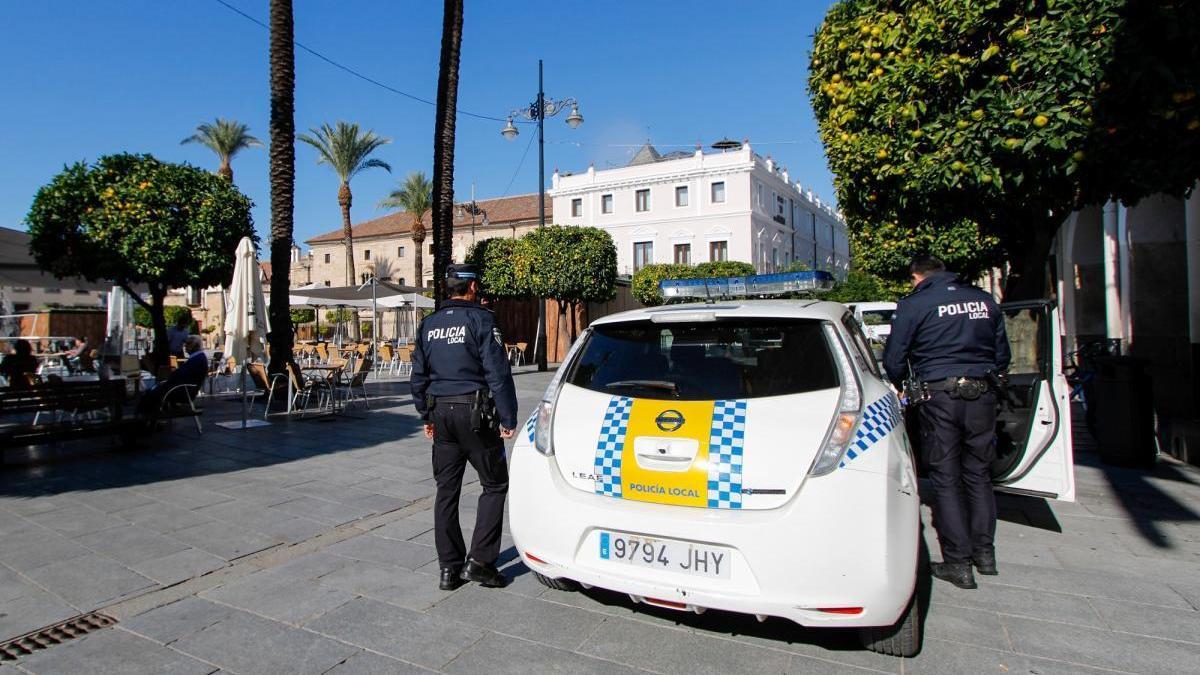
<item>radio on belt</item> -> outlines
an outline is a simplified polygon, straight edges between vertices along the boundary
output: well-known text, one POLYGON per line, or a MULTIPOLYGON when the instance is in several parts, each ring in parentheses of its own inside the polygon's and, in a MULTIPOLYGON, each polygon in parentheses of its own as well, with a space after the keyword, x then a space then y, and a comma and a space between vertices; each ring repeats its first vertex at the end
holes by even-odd
POLYGON ((759 275, 693 279, 676 279, 660 281, 659 286, 665 300, 704 299, 711 301, 728 298, 777 296, 790 293, 829 290, 834 286, 834 277, 827 271, 802 271, 759 275))

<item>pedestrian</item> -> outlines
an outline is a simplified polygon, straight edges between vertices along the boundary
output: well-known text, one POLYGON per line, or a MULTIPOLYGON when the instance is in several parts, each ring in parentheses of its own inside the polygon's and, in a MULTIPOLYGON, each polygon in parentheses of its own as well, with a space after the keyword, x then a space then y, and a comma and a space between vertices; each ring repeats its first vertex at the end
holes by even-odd
POLYGON ((189 328, 192 321, 190 314, 185 314, 181 313, 177 318, 173 327, 167 329, 168 354, 180 358, 185 358, 184 345, 190 334, 189 328))
POLYGON ((512 438, 517 424, 517 404, 515 388, 503 341, 492 312, 478 304, 481 289, 477 267, 470 265, 450 265, 444 280, 449 300, 443 302, 439 310, 422 321, 416 337, 410 382, 416 408, 423 418, 425 436, 433 440, 432 463, 437 489, 435 507, 435 542, 440 564, 439 588, 452 591, 466 581, 475 581, 486 587, 503 587, 507 582, 494 565, 499 553, 504 506, 508 487, 508 473, 502 439, 512 438), (466 550, 459 521, 459 503, 463 473, 468 462, 476 469, 482 487, 469 556, 466 550))
POLYGON ((917 256, 909 266, 914 292, 899 301, 884 353, 884 364, 889 378, 899 389, 907 378, 922 384, 909 388, 909 402, 918 418, 922 449, 935 495, 933 517, 942 552, 942 563, 932 563, 932 574, 961 588, 977 588, 971 565, 983 575, 998 574, 994 546, 996 509, 990 469, 995 457, 996 425, 1000 387, 1011 358, 1002 313, 991 295, 946 271, 943 262, 931 256, 917 256))
POLYGON ((29 388, 31 381, 31 377, 35 375, 38 369, 39 362, 32 352, 32 346, 27 340, 16 340, 13 346, 13 353, 6 355, 0 365, 0 374, 7 380, 9 388, 18 389, 29 388))
MULTIPOLYGON (((165 397, 175 387, 181 385, 190 385, 200 388, 208 374, 208 359, 203 347, 202 339, 197 334, 186 337, 182 351, 188 358, 174 370, 162 384, 158 384, 143 395, 138 404, 137 409, 140 417, 147 422, 148 427, 153 428, 165 397)), ((171 400, 167 404, 177 404, 181 400, 171 400)))

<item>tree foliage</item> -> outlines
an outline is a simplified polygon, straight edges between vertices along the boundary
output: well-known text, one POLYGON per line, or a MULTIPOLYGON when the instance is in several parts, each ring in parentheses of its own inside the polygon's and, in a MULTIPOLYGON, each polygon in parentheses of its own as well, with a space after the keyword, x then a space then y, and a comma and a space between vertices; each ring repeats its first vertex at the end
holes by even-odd
POLYGON ((925 225, 909 228, 890 223, 878 225, 860 225, 851 232, 851 256, 855 267, 891 283, 906 284, 909 278, 908 266, 913 257, 919 254, 933 255, 945 262, 946 266, 966 280, 975 281, 1000 261, 1001 255, 998 238, 982 234, 977 225, 966 221, 955 225, 940 227, 925 225))
POLYGON ((210 149, 218 158, 219 163, 218 174, 232 182, 233 178, 231 159, 242 150, 252 147, 260 147, 264 144, 257 138, 250 134, 248 125, 232 120, 217 118, 212 124, 204 123, 198 125, 194 134, 182 140, 181 144, 197 143, 210 149))
POLYGON ((424 286, 423 261, 423 244, 426 238, 424 218, 432 206, 432 185, 423 172, 415 171, 409 174, 399 189, 392 190, 389 195, 378 203, 379 208, 402 209, 410 215, 410 235, 414 245, 413 266, 414 264, 413 286, 420 287, 424 286))
POLYGON ((315 310, 311 308, 293 308, 289 310, 289 316, 293 326, 314 322, 316 318, 315 310))
POLYGON ((602 302, 611 299, 614 295, 617 264, 616 250, 610 235, 600 228, 553 225, 533 229, 520 238, 514 257, 517 275, 525 278, 531 294, 570 304, 582 302, 602 302))
POLYGON ((80 162, 67 167, 38 191, 26 218, 31 236, 30 249, 40 267, 60 277, 71 276, 110 280, 128 287, 145 284, 153 301, 146 304, 137 294, 133 294, 149 311, 156 330, 156 352, 165 359, 166 341, 163 301, 168 289, 186 286, 205 287, 226 282, 232 272, 236 245, 245 235, 257 240, 250 215, 251 201, 226 180, 192 166, 162 162, 149 155, 120 154, 101 157, 93 166, 80 162))
POLYGON ((903 285, 886 281, 877 276, 864 271, 855 269, 849 271, 845 280, 838 283, 831 290, 816 294, 820 299, 844 303, 882 301, 894 301, 907 291, 903 285))
POLYGON ((466 262, 475 265, 480 269, 482 285, 486 296, 494 298, 507 298, 528 297, 530 293, 527 278, 517 274, 516 261, 517 251, 520 245, 519 240, 496 237, 477 241, 467 253, 466 262))
MULTIPOLYGON (((190 333, 198 333, 198 325, 192 316, 191 310, 185 306, 175 305, 166 305, 164 309, 164 318, 167 326, 175 326, 181 317, 186 317, 189 321, 188 329, 190 333)), ((134 324, 144 328, 153 328, 153 320, 150 313, 145 307, 139 305, 134 308, 134 324)))
POLYGON ((757 274, 754 266, 751 263, 739 261, 713 261, 711 262, 703 262, 696 265, 696 276, 710 278, 734 276, 748 276, 757 274))
POLYGON ((356 314, 351 310, 346 308, 338 308, 336 309, 330 309, 325 312, 325 318, 328 323, 333 324, 350 323, 356 314))
POLYGON ((854 230, 882 223, 884 228, 951 228, 977 223, 986 234, 998 235, 1025 278, 1043 266, 1051 237, 1066 214, 1081 205, 1115 196, 1131 202, 1157 191, 1181 192, 1200 175, 1200 110, 1196 95, 1200 54, 1200 3, 1123 0, 999 0, 953 3, 942 0, 841 0, 830 9, 814 40, 809 85, 824 147, 835 175, 839 202, 854 230))

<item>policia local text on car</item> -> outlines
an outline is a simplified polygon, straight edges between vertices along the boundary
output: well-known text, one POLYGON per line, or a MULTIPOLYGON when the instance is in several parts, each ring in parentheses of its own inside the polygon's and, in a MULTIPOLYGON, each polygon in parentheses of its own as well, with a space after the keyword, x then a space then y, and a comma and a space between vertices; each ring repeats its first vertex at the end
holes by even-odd
POLYGON ((438 311, 422 320, 416 340, 410 382, 416 408, 425 421, 425 435, 433 440, 432 461, 437 488, 435 507, 435 542, 441 569, 439 588, 452 591, 465 581, 475 581, 487 587, 502 587, 507 582, 494 565, 499 553, 504 505, 508 488, 508 472, 502 439, 512 438, 517 422, 517 400, 507 354, 492 312, 478 304, 480 284, 476 267, 469 265, 450 265, 445 284, 450 297, 438 311), (462 481, 467 461, 477 470, 482 488, 469 557, 459 523, 459 503, 462 481))
POLYGON ((958 279, 936 258, 921 255, 911 262, 910 271, 915 291, 899 301, 884 353, 884 363, 889 379, 899 388, 903 388, 918 417, 922 447, 935 493, 934 520, 944 561, 932 565, 933 574, 962 588, 976 588, 972 565, 982 574, 997 574, 994 544, 996 510, 990 467, 995 457, 995 431, 1000 391, 1011 357, 1001 310, 989 294, 958 279))

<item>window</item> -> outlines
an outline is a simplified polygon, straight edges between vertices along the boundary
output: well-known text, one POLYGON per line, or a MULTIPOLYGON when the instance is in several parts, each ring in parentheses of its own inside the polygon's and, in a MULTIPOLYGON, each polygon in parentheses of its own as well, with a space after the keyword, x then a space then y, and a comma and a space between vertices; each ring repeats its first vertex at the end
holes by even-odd
POLYGON ((645 212, 649 210, 650 193, 649 189, 641 189, 636 191, 635 196, 635 210, 639 212, 645 212))
POLYGON ((598 325, 566 371, 566 381, 572 385, 607 394, 663 400, 704 401, 790 395, 838 388, 840 383, 830 344, 820 320, 730 318, 726 321, 661 324, 643 321, 598 325))
POLYGON ((780 265, 779 251, 777 247, 772 249, 771 260, 771 271, 773 272, 778 270, 780 265))
POLYGON ((405 257, 405 246, 399 246, 398 248, 397 257, 401 258, 405 257))
POLYGON ((711 183, 711 203, 724 203, 726 200, 725 183, 722 181, 711 183))
POLYGON ((331 261, 331 254, 325 252, 324 257, 324 263, 329 264, 331 261))
POLYGON ((688 206, 688 186, 677 186, 675 189, 675 205, 678 207, 684 207, 688 206))
POLYGON ((402 286, 406 285, 406 281, 404 277, 400 277, 397 281, 398 285, 402 286))
POLYGON ((571 213, 572 217, 582 217, 582 198, 574 198, 571 202, 571 213))
POLYGON ((686 244, 674 244, 674 263, 679 264, 691 264, 691 244, 684 243, 686 244))
POLYGON ((760 207, 760 208, 764 207, 764 189, 762 183, 756 183, 756 205, 760 207))
POLYGON ((881 376, 878 362, 860 326, 851 313, 847 313, 842 320, 843 326, 849 335, 852 345, 852 352, 861 367, 871 372, 877 376, 881 376))
POLYGON ((785 202, 783 196, 776 195, 777 215, 784 216, 785 212, 785 202))
POLYGON ((653 253, 653 242, 638 242, 633 244, 633 264, 635 273, 643 267, 654 262, 653 253))
POLYGON ((61 293, 61 288, 44 288, 43 291, 47 294, 57 294, 61 293))
MULTIPOLYGON (((330 281, 325 279, 324 284, 327 288, 328 287, 331 285, 330 281)), ((328 254, 325 256, 328 257, 328 254)))
POLYGON ((714 241, 709 243, 709 260, 712 262, 726 261, 728 254, 728 241, 714 241))
POLYGON ((364 260, 368 260, 367 261, 371 260, 371 252, 369 249, 365 249, 367 250, 364 250, 364 260))
POLYGON ((74 291, 76 295, 89 295, 90 291, 83 289, 77 289, 74 291))
POLYGON ((613 213, 613 194, 606 194, 601 196, 601 210, 603 214, 609 214, 613 213))

